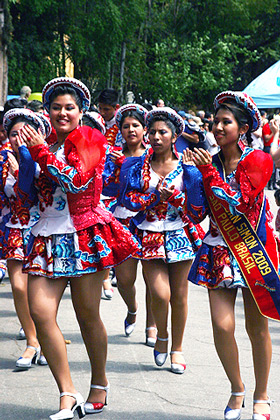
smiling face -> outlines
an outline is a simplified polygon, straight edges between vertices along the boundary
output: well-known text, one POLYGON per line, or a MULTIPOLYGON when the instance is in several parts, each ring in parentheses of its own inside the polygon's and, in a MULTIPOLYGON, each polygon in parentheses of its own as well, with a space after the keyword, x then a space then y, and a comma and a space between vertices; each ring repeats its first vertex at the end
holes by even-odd
POLYGON ((57 96, 53 101, 50 106, 50 116, 51 122, 56 131, 58 140, 65 140, 68 134, 74 130, 79 124, 79 122, 82 117, 82 111, 80 111, 75 99, 72 95, 68 94, 57 96))
POLYGON ((18 147, 17 140, 19 132, 21 129, 25 124, 24 122, 18 122, 12 127, 9 133, 9 140, 11 145, 14 152, 16 152, 18 151, 18 147))
POLYGON ((136 145, 141 144, 144 134, 144 128, 140 122, 135 118, 131 117, 125 117, 121 129, 121 133, 128 147, 131 145, 136 145))
POLYGON ((238 142, 240 134, 245 134, 248 129, 248 124, 243 125, 245 126, 240 127, 237 121, 232 112, 226 109, 220 108, 215 116, 212 130, 218 145, 222 148, 227 145, 233 144, 238 142))
POLYGON ((150 143, 153 149, 156 154, 164 154, 168 153, 172 151, 172 144, 174 144, 176 140, 176 133, 173 137, 172 131, 164 121, 155 121, 151 126, 149 130, 149 137, 150 143))

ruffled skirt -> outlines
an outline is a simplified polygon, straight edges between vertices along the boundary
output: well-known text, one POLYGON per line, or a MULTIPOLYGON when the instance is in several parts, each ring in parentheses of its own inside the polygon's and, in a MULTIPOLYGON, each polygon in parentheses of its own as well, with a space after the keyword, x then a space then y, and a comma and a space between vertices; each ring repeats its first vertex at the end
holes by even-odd
POLYGON ((24 261, 27 250, 28 243, 31 233, 31 228, 22 229, 14 228, 9 228, 5 227, 5 236, 3 250, 3 259, 7 260, 12 259, 20 261, 24 261))
POLYGON ((213 246, 203 243, 197 254, 190 271, 188 279, 195 284, 201 285, 210 289, 223 288, 228 288, 247 287, 246 282, 240 270, 236 260, 228 248, 224 246, 213 246))
POLYGON ((195 254, 201 245, 202 243, 201 237, 195 226, 190 223, 182 228, 171 231, 157 232, 135 228, 135 236, 140 246, 140 249, 135 256, 137 258, 146 260, 155 259, 162 259, 168 263, 173 263, 187 260, 191 260, 195 258, 195 254))
POLYGON ((57 234, 46 237, 40 236, 35 237, 31 234, 28 246, 27 256, 24 271, 32 275, 45 276, 50 278, 69 277, 79 277, 86 274, 93 273, 116 266, 132 256, 138 248, 138 244, 129 231, 122 226, 115 218, 112 221, 106 224, 99 223, 86 229, 69 234, 57 234))

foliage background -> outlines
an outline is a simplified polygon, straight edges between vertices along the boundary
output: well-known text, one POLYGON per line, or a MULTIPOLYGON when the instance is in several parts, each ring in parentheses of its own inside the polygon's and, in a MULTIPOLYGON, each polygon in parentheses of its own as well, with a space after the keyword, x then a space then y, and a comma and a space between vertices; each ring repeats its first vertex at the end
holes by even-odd
POLYGON ((280 2, 276 0, 168 0, 9 0, 9 18, 12 24, 8 27, 10 39, 8 51, 9 77, 9 93, 17 93, 23 85, 29 85, 33 91, 41 91, 44 85, 50 78, 65 75, 65 59, 70 58, 74 64, 75 76, 86 83, 96 97, 99 91, 105 87, 113 87, 121 92, 121 102, 125 101, 124 94, 128 91, 134 91, 136 101, 142 102, 146 99, 154 104, 158 97, 162 97, 168 105, 182 107, 203 107, 210 110, 214 96, 220 91, 227 89, 241 90, 263 71, 279 59, 280 35, 279 31, 280 15, 280 2), (121 73, 121 62, 125 72, 121 73))

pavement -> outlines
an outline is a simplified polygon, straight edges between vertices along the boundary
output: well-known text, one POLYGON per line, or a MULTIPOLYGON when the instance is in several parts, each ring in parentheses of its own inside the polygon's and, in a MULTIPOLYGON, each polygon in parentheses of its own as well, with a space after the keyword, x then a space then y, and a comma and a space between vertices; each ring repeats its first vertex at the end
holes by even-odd
MULTIPOLYGON (((223 420, 223 411, 230 395, 230 386, 215 351, 212 334, 207 291, 190 283, 189 296, 189 313, 184 338, 184 353, 187 365, 186 372, 182 375, 173 374, 170 370, 170 358, 161 369, 154 364, 152 348, 145 346, 145 321, 144 284, 139 264, 139 273, 136 284, 139 307, 135 332, 128 338, 124 336, 123 324, 126 313, 125 306, 115 288, 112 301, 102 300, 101 305, 102 317, 108 332, 108 350, 107 375, 111 386, 108 405, 102 413, 85 417, 103 420, 223 420)), ((15 313, 9 280, 6 278, 0 285, 0 373, 1 393, 0 420, 47 420, 49 415, 57 411, 59 402, 57 387, 48 367, 35 365, 27 371, 16 371, 15 362, 24 350, 26 343, 16 339, 20 326, 15 313)), ((68 356, 73 380, 78 391, 86 398, 88 393, 90 378, 90 370, 87 356, 75 317, 68 287, 59 308, 58 323, 66 339, 71 340, 71 344, 67 345, 68 356)), ((242 412, 242 420, 252 419, 252 405, 254 385, 253 367, 250 343, 244 328, 243 301, 239 293, 236 304, 236 336, 239 348, 242 377, 247 389, 245 407, 242 412)), ((269 396, 274 402, 271 409, 271 420, 280 420, 280 323, 269 321, 273 345, 273 353, 271 371, 269 382, 269 396)), ((267 191, 274 215, 277 211, 272 191, 267 191)))

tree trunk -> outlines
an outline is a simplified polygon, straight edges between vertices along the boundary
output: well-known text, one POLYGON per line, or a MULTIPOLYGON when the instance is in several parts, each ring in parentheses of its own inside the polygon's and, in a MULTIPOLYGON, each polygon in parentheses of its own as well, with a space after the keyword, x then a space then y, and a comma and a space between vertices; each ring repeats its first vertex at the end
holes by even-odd
POLYGON ((6 46, 3 42, 4 22, 5 24, 4 11, 3 2, 0 2, 0 105, 3 106, 6 101, 8 88, 8 71, 7 50, 6 46))
POLYGON ((123 97, 124 73, 125 66, 126 48, 126 44, 124 41, 122 44, 121 59, 120 76, 120 92, 119 99, 122 104, 123 101, 123 97))

